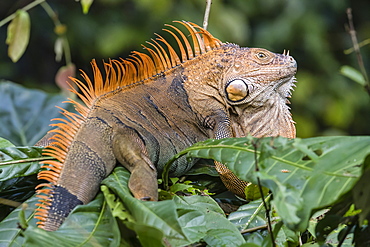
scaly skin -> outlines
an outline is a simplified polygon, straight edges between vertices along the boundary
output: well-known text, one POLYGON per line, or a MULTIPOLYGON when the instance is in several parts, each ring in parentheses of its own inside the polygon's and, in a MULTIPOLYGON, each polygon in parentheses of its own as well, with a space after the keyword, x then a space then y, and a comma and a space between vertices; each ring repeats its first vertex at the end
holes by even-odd
MULTIPOLYGON (((167 160, 175 154, 197 142, 211 138, 240 137, 250 134, 257 137, 268 136, 276 136, 295 137, 295 128, 288 108, 286 104, 293 84, 297 66, 295 60, 287 54, 276 54, 260 48, 242 48, 233 44, 223 44, 206 33, 203 38, 206 45, 202 47, 198 32, 190 31, 200 44, 197 48, 204 51, 194 51, 195 57, 184 57, 184 51, 181 52, 183 62, 175 61, 177 59, 164 60, 153 58, 154 63, 167 63, 160 73, 139 66, 144 71, 142 77, 134 75, 126 80, 134 84, 115 84, 108 90, 96 85, 90 91, 80 85, 81 90, 90 95, 85 101, 87 107, 76 105, 82 117, 68 113, 64 114, 71 119, 72 123, 56 125, 59 129, 55 130, 54 141, 46 152, 53 153, 59 162, 46 162, 46 167, 55 170, 40 173, 40 178, 47 178, 51 183, 50 188, 38 190, 50 196, 41 200, 46 205, 39 209, 40 228, 51 231, 56 230, 76 205, 85 204, 92 200, 98 191, 100 182, 112 171, 117 161, 127 168, 131 173, 129 188, 135 197, 142 200, 157 200, 157 177, 167 160)), ((231 191, 243 197, 246 183, 240 180, 223 165, 216 162, 216 168, 225 184, 231 191)), ((171 170, 173 177, 183 174, 194 165, 183 158, 176 161, 171 170)), ((107 81, 120 80, 123 70, 118 61, 109 64, 107 81)), ((207 32, 193 24, 185 23, 186 28, 197 28, 201 34, 207 32)), ((102 79, 93 62, 95 81, 102 79)), ((145 64, 150 62, 143 54, 139 57, 145 64)), ((125 68, 127 75, 130 71, 129 66, 125 68)))

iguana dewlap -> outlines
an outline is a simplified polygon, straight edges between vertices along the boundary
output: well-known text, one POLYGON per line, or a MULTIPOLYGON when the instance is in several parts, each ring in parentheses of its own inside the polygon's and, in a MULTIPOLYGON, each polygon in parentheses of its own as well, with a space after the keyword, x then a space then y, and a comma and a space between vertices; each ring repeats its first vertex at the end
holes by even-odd
MULTIPOLYGON (((189 31, 189 39, 179 28, 169 25, 165 30, 173 36, 178 43, 178 53, 161 36, 151 41, 146 49, 150 56, 135 51, 127 60, 114 60, 104 64, 104 71, 103 75, 93 60, 92 65, 94 77, 90 79, 84 72, 82 75, 86 83, 73 79, 80 92, 71 86, 71 90, 81 98, 84 104, 72 100, 68 102, 75 104, 78 114, 72 113, 62 109, 64 116, 69 120, 57 119, 51 138, 52 142, 46 149, 44 153, 58 159, 43 162, 45 170, 39 173, 39 179, 47 179, 51 183, 38 185, 39 207, 36 213, 41 228, 52 231, 58 228, 74 207, 90 202, 98 192, 100 183, 113 169, 117 161, 127 168, 131 173, 129 188, 136 198, 144 200, 157 200, 157 177, 167 160, 178 152, 197 142, 211 138, 240 137, 250 134, 257 137, 268 136, 276 136, 295 137, 295 128, 287 105, 291 90, 295 81, 294 77, 297 67, 295 60, 288 54, 276 54, 260 48, 242 48, 234 44, 222 43, 208 32, 195 24, 187 22, 178 22, 189 31)), ((240 180, 221 164, 216 162, 216 167, 227 187, 243 197, 245 183, 240 180)), ((171 169, 172 175, 177 176, 183 174, 193 165, 184 159, 178 159, 171 169)))

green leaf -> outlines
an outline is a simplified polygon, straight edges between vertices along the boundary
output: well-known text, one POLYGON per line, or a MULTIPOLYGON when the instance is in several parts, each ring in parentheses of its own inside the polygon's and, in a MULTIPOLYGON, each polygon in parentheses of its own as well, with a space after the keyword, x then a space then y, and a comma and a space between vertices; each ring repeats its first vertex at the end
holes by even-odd
POLYGON ((370 152, 370 137, 321 137, 305 139, 296 139, 290 140, 282 137, 274 138, 265 138, 259 139, 250 137, 242 138, 234 138, 218 140, 210 140, 196 144, 180 153, 177 157, 187 153, 188 157, 194 157, 210 159, 214 159, 228 166, 237 176, 246 181, 257 183, 257 176, 260 177, 262 185, 272 190, 274 197, 272 203, 275 207, 279 216, 281 216, 284 222, 290 229, 304 231, 307 227, 312 210, 330 205, 351 189, 358 179, 361 173, 361 165, 366 157, 370 152), (255 172, 255 154, 257 152, 259 172, 255 172))
POLYGON ((138 200, 132 196, 128 186, 128 181, 130 173, 122 167, 116 167, 110 176, 107 177, 102 183, 108 187, 112 191, 121 199, 124 204, 124 207, 129 211, 132 216, 129 222, 124 222, 128 227, 135 231, 138 235, 139 239, 142 244, 145 242, 145 232, 152 228, 151 233, 158 233, 158 229, 162 234, 155 234, 151 235, 157 243, 162 243, 164 241, 162 236, 165 236, 167 241, 180 245, 190 244, 183 232, 179 223, 176 211, 176 205, 173 201, 147 202, 138 200))
POLYGON ((0 129, 0 136, 8 140, 18 146, 28 146, 33 145, 45 135, 51 128, 49 125, 52 118, 63 117, 63 115, 59 113, 61 111, 54 106, 63 106, 68 110, 74 112, 72 104, 61 104, 66 99, 64 96, 57 94, 47 94, 43 91, 32 89, 27 89, 14 83, 5 81, 0 83, 0 117, 0 126, 7 126, 0 129))
POLYGON ((46 157, 42 157, 42 148, 38 147, 12 147, 0 148, 0 196, 1 198, 13 201, 12 203, 6 203, 8 205, 0 204, 0 220, 7 216, 17 203, 24 201, 34 194, 34 188, 39 182, 36 177, 36 173, 40 170, 40 166, 39 162, 46 159, 46 157))
POLYGON ((28 12, 22 10, 18 10, 15 17, 8 26, 6 44, 9 44, 8 51, 8 56, 12 59, 13 63, 18 61, 25 51, 29 42, 30 32, 30 18, 28 12))
MULTIPOLYGON (((27 176, 35 174, 39 171, 40 167, 39 162, 46 159, 50 159, 50 157, 42 157, 42 148, 38 147, 10 147, 6 148, 0 148, 0 181, 5 181, 14 178, 27 176)), ((0 191, 4 188, 0 187, 0 191)))
POLYGON ((174 201, 177 205, 179 220, 185 233, 190 240, 194 242, 201 238, 210 246, 239 246, 245 242, 242 236, 236 226, 226 219, 222 210, 212 198, 208 196, 189 196, 181 197, 175 196, 174 201))
MULTIPOLYGON (((235 243, 236 246, 242 244, 244 241, 241 235, 235 226, 226 219, 221 209, 213 199, 207 196, 192 196, 184 197, 174 196, 173 200, 154 202, 147 202, 138 200, 133 197, 130 192, 127 185, 130 173, 121 167, 117 167, 109 177, 102 182, 106 186, 117 195, 124 205, 125 211, 123 223, 129 228, 134 230, 143 246, 162 246, 166 244, 174 246, 179 246, 188 245, 201 240, 203 238, 209 244, 214 242, 214 246, 221 246, 227 243, 235 243)), ((118 203, 117 199, 110 198, 111 205, 118 203)))
POLYGON ((54 232, 48 232, 36 227, 37 220, 33 218, 35 205, 39 199, 35 196, 26 201, 25 214, 25 223, 30 226, 24 231, 18 227, 21 220, 19 216, 22 207, 18 208, 9 214, 0 224, 0 246, 40 246, 41 243, 46 246, 80 246, 84 245, 89 246, 119 246, 120 237, 120 233, 115 219, 112 215, 107 204, 104 200, 102 194, 99 194, 93 201, 86 205, 76 207, 58 230, 54 232))
POLYGON ((59 229, 53 232, 49 232, 36 227, 35 225, 30 225, 24 232, 26 246, 40 246, 41 243, 46 246, 115 246, 119 246, 120 236, 119 228, 115 219, 112 215, 108 205, 104 200, 104 196, 100 193, 93 201, 86 205, 76 207, 59 229))
POLYGON ((14 144, 9 141, 5 139, 0 137, 0 148, 12 147, 16 146, 14 144))
POLYGON ((101 191, 103 192, 105 199, 109 206, 111 210, 113 216, 118 218, 121 220, 125 220, 131 217, 131 216, 124 207, 121 201, 115 194, 111 193, 108 187, 104 185, 101 186, 101 191))
POLYGON ((87 14, 89 10, 91 5, 93 2, 93 0, 81 0, 81 4, 83 11, 84 14, 87 14))
POLYGON ((247 204, 240 206, 238 210, 236 211, 231 213, 228 217, 229 221, 236 225, 240 231, 261 226, 266 225, 265 210, 263 203, 261 199, 258 199, 247 204))
POLYGON ((340 71, 341 74, 358 83, 363 86, 367 85, 366 84, 366 81, 361 72, 357 70, 350 66, 344 65, 345 66, 341 66, 340 71))
POLYGON ((19 225, 20 221, 19 217, 20 211, 24 210, 24 216, 25 222, 29 225, 36 225, 37 220, 33 218, 34 213, 35 205, 38 199, 34 196, 28 200, 21 206, 16 209, 7 216, 4 220, 0 222, 0 246, 14 247, 17 246, 23 246, 24 242, 23 232, 19 225))
POLYGON ((365 162, 365 166, 363 174, 360 179, 354 187, 352 191, 353 199, 357 209, 361 209, 361 212, 359 216, 359 220, 361 224, 363 223, 365 219, 369 220, 370 218, 370 197, 368 192, 370 191, 370 185, 369 181, 370 173, 370 155, 366 158, 365 162))

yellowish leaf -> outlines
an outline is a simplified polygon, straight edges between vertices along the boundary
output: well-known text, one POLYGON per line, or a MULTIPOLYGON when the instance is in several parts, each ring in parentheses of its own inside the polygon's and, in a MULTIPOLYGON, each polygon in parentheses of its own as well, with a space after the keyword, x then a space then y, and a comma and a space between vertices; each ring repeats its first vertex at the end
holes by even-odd
POLYGON ((8 51, 8 56, 12 59, 13 63, 18 61, 25 51, 29 42, 30 32, 30 19, 29 15, 26 11, 22 10, 18 10, 16 13, 16 17, 12 20, 8 27, 7 34, 6 44, 9 44, 8 51))
POLYGON ((87 14, 91 5, 93 2, 93 0, 81 0, 82 9, 84 14, 87 14))

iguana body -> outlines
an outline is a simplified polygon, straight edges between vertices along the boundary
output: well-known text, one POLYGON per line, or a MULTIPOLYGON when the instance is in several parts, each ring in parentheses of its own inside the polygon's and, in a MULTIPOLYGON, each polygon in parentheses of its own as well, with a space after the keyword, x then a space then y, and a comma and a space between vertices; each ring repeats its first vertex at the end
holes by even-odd
MULTIPOLYGON (((47 148, 45 153, 59 159, 44 162, 46 170, 39 173, 39 178, 48 180, 51 184, 43 184, 38 187, 47 186, 38 190, 41 203, 37 213, 40 228, 51 231, 57 229, 75 206, 87 203, 92 200, 98 191, 100 182, 112 171, 117 161, 127 168, 131 173, 129 184, 130 190, 136 198, 144 200, 157 200, 157 173, 160 172, 167 160, 178 152, 197 142, 210 138, 238 137, 250 134, 257 136, 280 136, 295 137, 295 129, 286 103, 293 83, 296 70, 296 63, 293 58, 285 54, 275 54, 263 49, 251 48, 244 48, 231 44, 223 44, 197 25, 180 21, 191 33, 192 47, 184 34, 175 27, 171 26, 172 31, 166 30, 176 38, 180 48, 180 58, 160 35, 158 39, 165 44, 167 51, 153 39, 152 49, 146 48, 152 56, 136 52, 127 60, 118 61, 114 60, 105 64, 106 76, 103 76, 93 60, 94 83, 83 73, 87 85, 74 79, 82 93, 72 89, 84 102, 86 106, 73 101, 79 114, 63 111, 69 121, 58 119, 62 122, 54 125, 58 128, 53 131, 52 144, 47 148)), ((242 196, 244 184, 220 163, 216 163, 216 167, 227 187, 242 196)), ((172 175, 177 176, 182 174, 192 167, 192 163, 180 158, 171 169, 172 175)))

